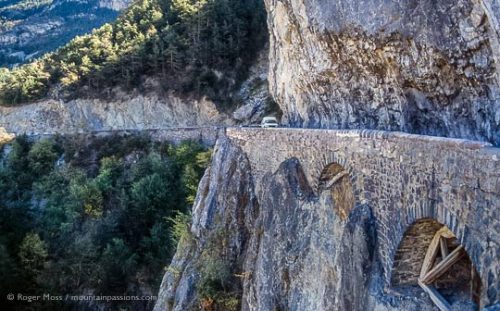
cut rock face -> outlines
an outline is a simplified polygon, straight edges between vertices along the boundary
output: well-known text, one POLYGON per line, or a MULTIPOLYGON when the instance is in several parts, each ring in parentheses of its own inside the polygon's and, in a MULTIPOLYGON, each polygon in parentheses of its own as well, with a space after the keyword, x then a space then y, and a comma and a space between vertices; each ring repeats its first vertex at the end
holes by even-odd
POLYGON ((405 131, 415 133, 482 140, 500 144, 500 68, 499 27, 500 7, 495 1, 469 0, 449 0, 439 1, 427 0, 379 1, 344 0, 336 1, 289 0, 281 1, 267 0, 270 29, 270 90, 283 111, 285 121, 294 126, 332 128, 364 128, 405 131))

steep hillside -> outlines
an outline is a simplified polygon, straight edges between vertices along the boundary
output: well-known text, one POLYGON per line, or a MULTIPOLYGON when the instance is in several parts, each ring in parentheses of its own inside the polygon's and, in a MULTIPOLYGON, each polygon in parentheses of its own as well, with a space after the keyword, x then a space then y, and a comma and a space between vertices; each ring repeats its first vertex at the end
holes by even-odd
POLYGON ((151 77, 158 79, 165 90, 172 90, 185 96, 208 97, 222 107, 231 106, 234 102, 233 95, 248 75, 248 69, 264 46, 267 39, 264 4, 259 0, 200 0, 194 1, 172 0, 142 0, 132 5, 114 24, 106 24, 89 35, 76 38, 53 54, 49 54, 34 62, 13 70, 0 72, 0 104, 7 105, 25 103, 48 97, 105 97, 113 86, 128 90, 143 88, 146 80, 151 77))
POLYGON ((252 67, 248 69, 248 76, 231 98, 234 103, 234 107, 226 108, 220 107, 220 102, 205 96, 200 98, 195 94, 187 95, 179 94, 173 91, 165 91, 159 79, 146 79, 139 90, 125 90, 119 87, 109 89, 105 98, 48 99, 29 104, 7 107, 0 107, 0 125, 4 127, 9 131, 17 134, 28 133, 72 133, 86 131, 98 131, 116 129, 153 129, 173 127, 212 126, 258 123, 263 115, 271 113, 277 110, 277 106, 270 96, 267 81, 267 54, 263 51, 252 67))
POLYGON ((7 0, 0 3, 0 66, 11 66, 23 63, 41 56, 45 53, 52 51, 68 42, 76 36, 84 34, 116 18, 120 11, 127 7, 133 0, 86 0, 82 1, 72 0, 7 0))

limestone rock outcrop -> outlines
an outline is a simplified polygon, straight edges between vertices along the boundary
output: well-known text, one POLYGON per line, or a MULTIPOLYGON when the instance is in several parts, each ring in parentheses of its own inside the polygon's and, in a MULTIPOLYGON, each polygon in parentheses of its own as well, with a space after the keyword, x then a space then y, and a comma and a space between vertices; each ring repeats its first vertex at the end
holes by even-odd
POLYGON ((228 116, 218 110, 212 101, 205 99, 185 99, 172 95, 162 96, 153 93, 144 95, 130 95, 124 94, 110 101, 95 99, 77 99, 66 102, 62 100, 49 100, 27 105, 15 107, 0 107, 0 125, 15 133, 41 134, 50 133, 72 133, 94 131, 131 129, 140 130, 175 127, 203 126, 216 125, 230 125, 231 123, 228 116))
POLYGON ((330 206, 330 197, 326 191, 317 199, 305 176, 300 163, 297 159, 291 159, 284 162, 275 173, 268 177, 263 186, 262 204, 256 226, 263 233, 254 235, 250 245, 249 256, 246 261, 245 271, 251 271, 252 275, 244 282, 245 289, 242 301, 242 310, 366 310, 365 299, 368 280, 367 275, 371 267, 371 254, 369 248, 373 235, 370 231, 371 217, 369 210, 361 211, 354 221, 345 226, 330 206))
POLYGON ((352 0, 329 1, 321 0, 266 0, 270 38, 270 65, 269 80, 271 92, 283 111, 285 122, 294 126, 328 128, 361 128, 404 131, 414 133, 482 140, 500 144, 500 3, 496 0, 404 0, 400 1, 352 0))
POLYGON ((214 249, 223 253, 227 264, 233 271, 242 271, 251 234, 256 233, 254 224, 258 211, 258 204, 252 189, 252 177, 250 171, 250 165, 241 149, 231 144, 228 139, 221 138, 214 149, 215 155, 210 166, 207 170, 198 187, 198 194, 193 209, 192 225, 190 231, 192 236, 187 240, 180 243, 176 253, 165 275, 160 289, 157 303, 154 309, 156 311, 174 310, 179 311, 198 310, 200 302, 197 287, 200 282, 201 269, 211 263, 211 258, 207 258, 206 250, 214 249))

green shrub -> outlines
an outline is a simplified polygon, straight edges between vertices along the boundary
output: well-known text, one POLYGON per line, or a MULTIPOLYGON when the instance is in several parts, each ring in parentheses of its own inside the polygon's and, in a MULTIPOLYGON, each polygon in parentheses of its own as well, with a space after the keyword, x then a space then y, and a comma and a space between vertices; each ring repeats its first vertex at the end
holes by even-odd
POLYGON ((35 143, 31 148, 28 154, 29 169, 34 176, 41 176, 46 174, 50 172, 59 156, 57 152, 55 147, 54 142, 47 139, 43 139, 35 143))
POLYGON ((220 292, 224 292, 229 289, 231 278, 231 274, 230 270, 228 266, 223 260, 218 260, 217 259, 204 262, 199 283, 198 284, 198 293, 201 297, 205 298, 209 298, 216 299, 220 292))
POLYGON ((173 246, 178 244, 181 245, 189 244, 191 242, 192 236, 190 228, 191 226, 191 214, 185 214, 179 211, 177 211, 173 217, 169 217, 168 219, 172 226, 171 231, 171 238, 173 246))
MULTIPOLYGON (((228 233, 223 229, 211 233, 203 252, 201 256, 202 257, 200 269, 200 278, 197 284, 197 289, 201 305, 203 309, 211 309, 223 311, 235 311, 239 309, 241 297, 241 281, 233 272, 234 267, 229 259, 225 255, 227 252, 226 248, 228 244, 227 239, 228 233)), ((220 221, 216 218, 216 223, 220 221)))

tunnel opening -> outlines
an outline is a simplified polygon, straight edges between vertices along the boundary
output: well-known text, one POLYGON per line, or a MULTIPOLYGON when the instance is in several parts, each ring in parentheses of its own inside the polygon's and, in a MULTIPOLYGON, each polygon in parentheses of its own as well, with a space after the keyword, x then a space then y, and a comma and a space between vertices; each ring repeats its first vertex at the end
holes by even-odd
POLYGON ((481 280, 467 253, 455 236, 447 227, 433 219, 422 219, 415 222, 405 233, 394 258, 391 280, 391 286, 402 294, 411 295, 418 295, 423 290, 437 307, 442 311, 458 308, 462 310, 479 310, 481 280))
POLYGON ((337 163, 331 163, 324 168, 320 176, 319 183, 319 188, 320 192, 325 191, 329 191, 333 202, 333 207, 335 212, 342 221, 346 220, 349 214, 355 205, 355 201, 353 189, 349 175, 349 172, 341 165, 337 163))

